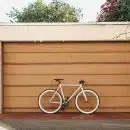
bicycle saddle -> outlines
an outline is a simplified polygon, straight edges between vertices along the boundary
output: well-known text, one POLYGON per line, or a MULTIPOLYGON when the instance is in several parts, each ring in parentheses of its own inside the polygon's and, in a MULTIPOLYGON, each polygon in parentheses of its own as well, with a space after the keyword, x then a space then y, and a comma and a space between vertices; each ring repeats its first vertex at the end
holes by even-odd
POLYGON ((60 81, 65 79, 53 79, 56 81, 60 84, 60 81))

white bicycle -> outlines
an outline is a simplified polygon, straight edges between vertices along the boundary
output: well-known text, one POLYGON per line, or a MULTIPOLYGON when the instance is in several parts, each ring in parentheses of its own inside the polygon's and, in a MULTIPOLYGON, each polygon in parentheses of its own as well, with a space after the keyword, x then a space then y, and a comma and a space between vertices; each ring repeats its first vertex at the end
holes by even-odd
POLYGON ((38 98, 38 104, 41 110, 45 113, 52 114, 58 112, 59 110, 63 110, 67 107, 69 106, 69 102, 75 94, 77 94, 75 99, 75 103, 76 107, 77 108, 79 112, 86 114, 91 114, 95 112, 98 109, 100 102, 98 94, 94 91, 89 89, 83 89, 84 82, 86 81, 80 79, 79 84, 61 84, 61 80, 65 80, 63 79, 53 79, 57 81, 59 85, 57 89, 56 90, 52 89, 49 89, 42 91, 38 98), (69 98, 68 96, 65 100, 65 96, 63 91, 62 86, 79 86, 69 98), (58 92, 59 88, 61 92, 61 93, 58 92), (79 91, 80 90, 82 91, 79 91))

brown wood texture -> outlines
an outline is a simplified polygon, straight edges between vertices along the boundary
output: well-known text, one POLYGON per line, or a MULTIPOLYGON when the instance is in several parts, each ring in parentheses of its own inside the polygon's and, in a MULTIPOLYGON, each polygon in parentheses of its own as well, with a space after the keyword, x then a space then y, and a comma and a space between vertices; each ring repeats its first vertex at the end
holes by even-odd
MULTIPOLYGON (((37 108, 33 108, 25 109, 27 108, 21 109, 23 108, 19 108, 13 109, 15 108, 12 108, 8 109, 4 109, 5 114, 6 113, 15 112, 20 112, 21 113, 26 112, 24 113, 29 112, 41 112, 42 114, 42 112, 39 108, 35 109, 37 108)), ((130 108, 124 108, 126 107, 118 108, 120 107, 116 108, 110 108, 112 107, 108 108, 109 107, 105 108, 100 108, 96 111, 99 112, 130 112, 130 108)), ((71 108, 67 109, 69 108, 65 109, 63 113, 66 112, 78 112, 78 110, 76 108, 70 109, 71 108)))
POLYGON ((101 62, 105 63, 104 62, 108 63, 113 62, 111 63, 120 62, 130 62, 129 60, 130 58, 130 53, 129 53, 123 52, 125 53, 60 53, 62 54, 56 53, 5 53, 4 56, 4 63, 15 64, 21 64, 19 63, 26 64, 38 64, 51 63, 51 64, 55 63, 59 64, 58 63, 90 63, 97 62, 97 63, 101 62))
POLYGON ((51 85, 56 85, 58 86, 56 82, 52 79, 58 78, 62 78, 65 80, 61 82, 67 84, 67 83, 70 84, 70 83, 75 84, 79 83, 79 80, 83 79, 87 82, 85 83, 89 85, 95 84, 93 85, 112 85, 110 84, 115 85, 130 85, 130 75, 125 75, 125 74, 123 75, 5 75, 4 81, 4 85, 8 86, 13 85, 11 86, 16 85, 27 85, 25 86, 30 85, 30 86, 33 85, 33 86, 36 85, 46 86, 51 85))
MULTIPOLYGON (((17 107, 19 108, 23 107, 21 108, 37 107, 38 109, 38 97, 5 97, 4 100, 4 108, 17 108, 17 107)), ((130 97, 100 97, 100 107, 126 107, 126 103, 128 108, 128 105, 130 108, 130 97)), ((70 100, 69 107, 73 108, 74 106, 75 108, 74 101, 74 100, 70 100)), ((82 100, 84 98, 81 98, 81 101, 79 104, 83 107, 84 106, 84 102, 82 100)), ((48 104, 46 104, 46 107, 48 107, 48 104)), ((93 102, 93 97, 92 100, 93 102)))
MULTIPOLYGON (((55 89, 58 87, 37 87, 39 86, 31 87, 26 86, 22 87, 17 86, 15 87, 4 87, 4 96, 7 97, 17 97, 21 96, 22 97, 26 97, 31 96, 29 97, 39 96, 39 95, 41 92, 46 90, 47 89, 55 89)), ((119 96, 130 97, 130 86, 85 86, 82 88, 87 89, 91 89, 97 92, 99 96, 112 96, 114 97, 119 96)), ((63 88, 63 91, 65 96, 70 96, 73 92, 74 94, 75 90, 79 87, 70 87, 66 86, 61 88, 63 88)), ((60 88, 59 91, 60 92, 61 92, 60 88)), ((80 89, 79 91, 81 91, 80 89)))
POLYGON ((87 42, 85 43, 49 43, 31 43, 4 43, 4 52, 35 52, 53 52, 84 52, 115 52, 130 52, 130 47, 129 42, 117 42, 119 43, 111 42, 87 42))
MULTIPOLYGON (((40 112, 38 105, 38 96, 40 92, 46 89, 52 89, 56 88, 56 82, 52 79, 57 78, 61 78, 65 79, 63 83, 69 83, 75 84, 81 79, 83 79, 88 83, 84 88, 92 89, 96 91, 100 97, 101 101, 99 112, 130 112, 130 42, 120 42, 116 43, 112 42, 88 42, 86 43, 46 43, 42 44, 38 43, 4 43, 4 50, 3 48, 4 56, 4 112, 40 112)), ((63 88, 66 97, 68 96, 77 88, 73 86, 68 86, 63 88)), ((64 112, 77 112, 72 99, 69 107, 64 112)), ((80 103, 83 105, 83 102, 80 103)))
POLYGON ((66 74, 130 74, 130 64, 80 64, 76 65, 70 64, 72 65, 66 64, 68 65, 62 64, 64 65, 5 65, 4 68, 4 74, 61 74, 59 75, 66 74))

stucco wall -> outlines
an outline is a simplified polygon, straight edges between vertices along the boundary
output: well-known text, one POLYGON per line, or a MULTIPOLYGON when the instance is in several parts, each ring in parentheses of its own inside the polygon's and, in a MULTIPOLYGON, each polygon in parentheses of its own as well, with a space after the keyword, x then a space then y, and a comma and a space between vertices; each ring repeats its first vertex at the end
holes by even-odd
POLYGON ((63 24, 63 23, 56 24, 32 23, 25 23, 27 24, 19 23, 20 24, 13 23, 15 24, 7 23, 1 23, 0 26, 0 40, 3 41, 100 41, 123 40, 130 40, 130 23, 126 22, 121 22, 123 23, 117 22, 119 23, 95 23, 87 24, 75 23, 77 24, 67 23, 63 24))

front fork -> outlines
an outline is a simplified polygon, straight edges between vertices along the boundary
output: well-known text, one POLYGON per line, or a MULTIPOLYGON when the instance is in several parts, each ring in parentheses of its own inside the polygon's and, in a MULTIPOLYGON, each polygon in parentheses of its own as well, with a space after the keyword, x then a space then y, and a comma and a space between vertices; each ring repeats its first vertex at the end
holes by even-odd
POLYGON ((87 97, 85 93, 83 88, 81 88, 83 95, 87 103, 87 97))

